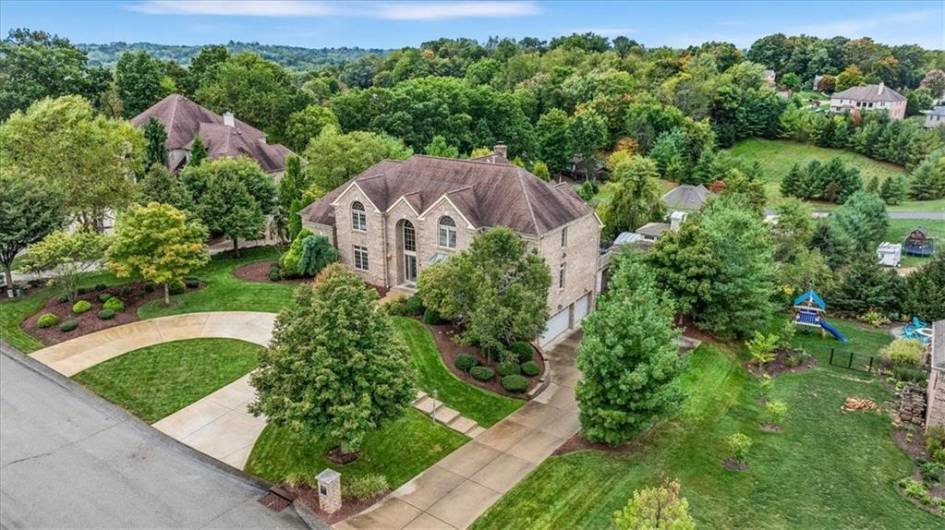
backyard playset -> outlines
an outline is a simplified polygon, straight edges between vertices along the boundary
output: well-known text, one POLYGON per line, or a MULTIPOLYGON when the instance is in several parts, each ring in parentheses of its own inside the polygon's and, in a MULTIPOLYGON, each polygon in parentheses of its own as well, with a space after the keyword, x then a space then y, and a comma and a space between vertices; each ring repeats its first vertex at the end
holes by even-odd
POLYGON ((923 226, 918 226, 907 235, 903 243, 902 251, 907 254, 918 256, 929 257, 934 255, 934 239, 929 235, 927 230, 923 226))
POLYGON ((845 336, 838 330, 827 322, 824 318, 824 314, 826 309, 826 304, 819 294, 812 290, 808 290, 794 299, 793 303, 794 315, 793 323, 797 326, 806 326, 820 329, 822 336, 826 337, 827 332, 841 342, 844 343, 848 342, 845 336))

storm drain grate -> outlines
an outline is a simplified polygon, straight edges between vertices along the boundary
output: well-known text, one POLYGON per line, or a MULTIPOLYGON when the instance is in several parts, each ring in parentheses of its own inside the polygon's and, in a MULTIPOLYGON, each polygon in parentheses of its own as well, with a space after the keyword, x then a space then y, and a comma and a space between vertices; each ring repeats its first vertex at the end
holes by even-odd
POLYGON ((269 509, 279 513, 291 504, 291 500, 271 490, 257 501, 269 509))

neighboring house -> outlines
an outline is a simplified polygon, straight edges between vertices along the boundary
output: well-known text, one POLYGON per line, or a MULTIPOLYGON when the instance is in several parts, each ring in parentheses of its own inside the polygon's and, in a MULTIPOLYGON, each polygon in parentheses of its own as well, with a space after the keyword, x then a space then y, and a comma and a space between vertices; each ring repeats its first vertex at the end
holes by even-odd
POLYGON ((861 111, 876 110, 885 110, 891 120, 902 120, 905 116, 907 99, 896 91, 881 84, 852 87, 844 91, 836 92, 831 96, 830 107, 832 112, 847 112, 855 108, 861 111))
POLYGON ((932 110, 926 111, 922 111, 925 116, 924 128, 933 128, 943 126, 945 126, 945 106, 935 106, 932 110))
POLYGON ((152 116, 163 124, 167 133, 166 147, 168 168, 177 172, 186 165, 194 139, 199 135, 206 148, 209 159, 246 156, 256 160, 262 169, 269 174, 280 175, 285 171, 286 158, 293 153, 282 145, 267 143, 265 133, 235 118, 232 113, 217 114, 178 94, 171 94, 130 120, 133 126, 143 128, 152 116))
POLYGON ((766 85, 771 88, 776 88, 776 71, 769 69, 763 71, 763 75, 764 81, 766 85))
POLYGON ((491 227, 507 226, 519 233, 529 246, 541 254, 550 268, 552 281, 547 304, 551 317, 539 342, 547 346, 578 325, 593 306, 596 292, 601 223, 594 212, 566 183, 550 184, 509 163, 504 145, 497 145, 493 154, 472 161, 416 155, 404 161, 386 160, 379 162, 301 211, 303 227, 326 236, 340 252, 343 262, 369 283, 387 288, 398 287, 412 290, 422 269, 467 248, 476 235, 491 227))
POLYGON ((669 211, 686 211, 690 212, 699 210, 704 205, 711 193, 704 185, 692 185, 682 184, 668 191, 662 196, 661 201, 669 211))
POLYGON ((818 87, 819 87, 820 82, 823 77, 823 75, 815 75, 812 82, 812 88, 810 88, 814 91, 819 91, 818 87))
POLYGON ((945 320, 940 320, 933 323, 933 332, 930 347, 930 372, 927 391, 926 429, 938 426, 945 426, 945 320))

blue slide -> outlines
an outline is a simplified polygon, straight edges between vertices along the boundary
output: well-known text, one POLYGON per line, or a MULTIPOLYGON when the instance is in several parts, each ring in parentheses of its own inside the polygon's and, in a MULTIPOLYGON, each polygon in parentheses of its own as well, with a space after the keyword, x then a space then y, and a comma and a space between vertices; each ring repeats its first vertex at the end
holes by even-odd
POLYGON ((848 342, 845 336, 844 336, 835 328, 826 321, 825 320, 821 320, 820 324, 822 328, 828 332, 838 340, 843 343, 847 343, 848 342))

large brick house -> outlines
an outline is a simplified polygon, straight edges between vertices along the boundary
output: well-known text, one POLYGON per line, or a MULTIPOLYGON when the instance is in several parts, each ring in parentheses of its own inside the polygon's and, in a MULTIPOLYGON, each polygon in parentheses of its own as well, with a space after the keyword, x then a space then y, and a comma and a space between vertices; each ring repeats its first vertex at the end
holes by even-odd
POLYGON ((283 145, 267 143, 265 133, 236 118, 229 112, 219 115, 179 94, 171 94, 131 119, 132 126, 143 128, 152 117, 162 123, 167 133, 165 145, 168 169, 179 171, 189 159, 191 147, 196 137, 200 137, 206 149, 209 159, 245 156, 254 159, 265 172, 277 176, 285 172, 286 158, 293 153, 283 145))
POLYGON ((303 227, 324 235, 339 249, 344 263, 369 283, 389 288, 414 289, 419 274, 424 268, 468 247, 477 234, 491 227, 502 226, 510 227, 543 256, 551 271, 552 281, 548 299, 550 318, 539 343, 547 346, 576 327, 593 306, 597 287, 597 267, 601 223, 592 209, 566 184, 549 184, 508 162, 504 145, 499 145, 493 154, 478 159, 462 160, 416 155, 405 161, 383 160, 301 211, 303 227))

